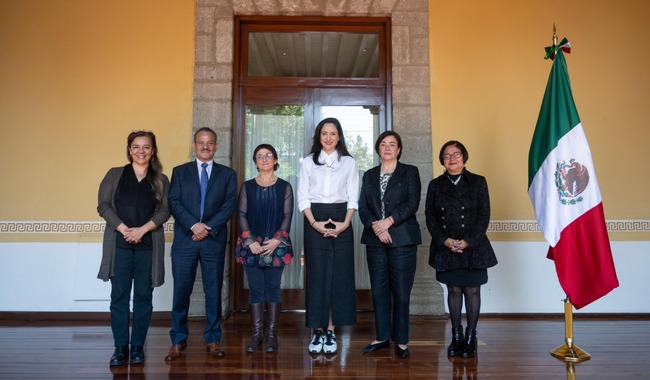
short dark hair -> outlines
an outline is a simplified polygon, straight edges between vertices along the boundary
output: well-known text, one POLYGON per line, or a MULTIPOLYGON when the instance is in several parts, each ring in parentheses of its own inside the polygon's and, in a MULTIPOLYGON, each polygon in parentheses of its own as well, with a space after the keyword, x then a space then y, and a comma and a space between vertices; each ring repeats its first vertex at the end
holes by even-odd
MULTIPOLYGON (((273 146, 269 144, 260 144, 254 149, 253 156, 252 156, 254 163, 256 160, 256 156, 258 151, 262 149, 266 149, 270 151, 273 155, 273 156, 277 161, 278 157, 278 156, 277 152, 273 146)), ((274 172, 275 171, 279 168, 279 164, 280 163, 276 162, 273 167, 274 172)))
POLYGON ((401 156, 402 152, 402 143, 401 138, 398 133, 391 130, 390 131, 386 131, 379 135, 379 136, 376 141, 375 146, 375 150, 378 155, 379 155, 379 149, 382 139, 383 141, 386 137, 391 136, 395 137, 399 150, 399 152, 397 156, 397 160, 399 160, 401 156))
POLYGON ((196 136, 201 132, 207 132, 213 135, 216 144, 217 140, 217 136, 216 132, 212 129, 208 127, 202 127, 195 132, 193 137, 193 141, 196 142, 196 136))
POLYGON ((454 146, 458 148, 461 152, 463 156, 463 163, 467 162, 469 157, 468 152, 464 145, 460 142, 455 140, 450 140, 443 145, 439 153, 439 158, 440 164, 444 166, 444 152, 446 148, 450 146, 454 146))

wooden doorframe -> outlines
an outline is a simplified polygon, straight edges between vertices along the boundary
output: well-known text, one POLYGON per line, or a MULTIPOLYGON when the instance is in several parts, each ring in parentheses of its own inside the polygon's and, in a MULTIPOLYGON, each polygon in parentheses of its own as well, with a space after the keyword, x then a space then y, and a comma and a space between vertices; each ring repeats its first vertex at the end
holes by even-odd
MULTIPOLYGON (((295 17, 273 16, 236 16, 235 21, 233 79, 233 107, 232 164, 237 173, 238 187, 245 181, 244 162, 248 159, 245 155, 245 106, 249 101, 260 102, 267 104, 304 104, 306 108, 305 117, 306 134, 312 133, 315 126, 314 109, 319 109, 324 100, 332 105, 367 105, 367 99, 361 99, 370 95, 380 107, 380 131, 392 129, 391 94, 391 25, 389 17, 295 17), (306 30, 365 33, 378 33, 380 42, 379 74, 377 78, 315 78, 293 77, 248 77, 247 72, 247 41, 246 34, 251 31, 272 31, 297 32, 306 30), (317 100, 313 96, 313 90, 320 91, 317 100), (301 100, 305 103, 296 103, 301 100)), ((248 290, 243 288, 243 268, 234 261, 234 250, 239 231, 235 212, 231 220, 230 243, 230 302, 232 311, 240 311, 248 308, 248 290)), ((283 310, 301 310, 295 305, 304 304, 304 289, 283 289, 283 310)), ((357 310, 373 310, 370 290, 357 290, 357 310)), ((312 142, 305 138, 305 152, 309 151, 312 142)), ((293 221, 293 223, 302 223, 302 219, 293 221)))

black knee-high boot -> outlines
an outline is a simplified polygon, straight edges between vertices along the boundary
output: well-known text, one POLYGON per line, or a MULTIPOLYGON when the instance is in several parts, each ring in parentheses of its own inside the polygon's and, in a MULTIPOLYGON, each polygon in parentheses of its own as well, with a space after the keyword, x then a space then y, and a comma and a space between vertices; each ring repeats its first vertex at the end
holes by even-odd
POLYGON ((267 302, 266 305, 267 310, 266 313, 267 330, 266 333, 266 352, 277 352, 278 348, 277 331, 277 327, 279 318, 280 310, 280 303, 267 302))
POLYGON ((461 355, 464 358, 471 358, 475 356, 477 349, 477 343, 476 330, 467 328, 465 336, 465 346, 463 351, 461 355))
POLYGON ((448 356, 458 356, 462 354, 464 347, 464 340, 462 326, 457 328, 452 328, 452 339, 451 343, 448 347, 448 356))
POLYGON ((252 326, 252 334, 250 339, 246 347, 246 352, 252 353, 257 351, 263 339, 263 331, 264 323, 263 319, 264 315, 264 303, 256 303, 254 304, 250 304, 250 310, 252 326))

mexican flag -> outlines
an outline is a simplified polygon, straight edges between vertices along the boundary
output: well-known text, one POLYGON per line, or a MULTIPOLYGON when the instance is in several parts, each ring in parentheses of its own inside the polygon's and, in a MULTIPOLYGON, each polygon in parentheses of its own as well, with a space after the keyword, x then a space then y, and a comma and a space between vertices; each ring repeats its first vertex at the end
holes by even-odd
POLYGON ((565 38, 558 46, 547 47, 547 58, 554 60, 529 151, 529 166, 528 191, 541 231, 550 245, 547 257, 554 260, 560 284, 572 304, 579 309, 604 296, 619 285, 615 269, 606 227, 601 195, 588 144, 573 98, 564 53, 570 51, 570 45, 565 38))

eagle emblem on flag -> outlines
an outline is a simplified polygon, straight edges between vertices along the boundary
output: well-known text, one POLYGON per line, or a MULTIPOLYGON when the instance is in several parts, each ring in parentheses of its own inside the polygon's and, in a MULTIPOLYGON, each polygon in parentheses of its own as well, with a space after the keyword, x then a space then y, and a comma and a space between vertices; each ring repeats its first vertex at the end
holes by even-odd
POLYGON ((589 171, 587 167, 581 164, 572 158, 568 163, 564 160, 556 164, 555 176, 555 183, 558 193, 560 202, 564 205, 574 205, 583 201, 584 198, 580 195, 587 187, 589 183, 589 171))

